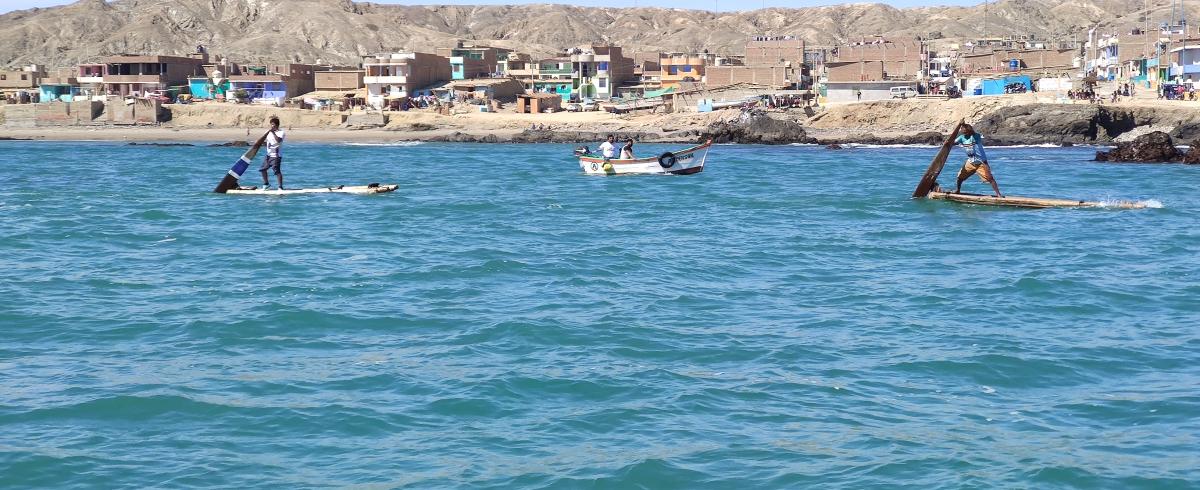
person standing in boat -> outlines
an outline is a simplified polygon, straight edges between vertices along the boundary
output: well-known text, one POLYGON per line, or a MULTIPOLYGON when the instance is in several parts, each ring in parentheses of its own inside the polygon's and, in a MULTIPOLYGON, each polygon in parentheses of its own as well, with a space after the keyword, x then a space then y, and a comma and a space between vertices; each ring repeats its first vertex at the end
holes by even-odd
POLYGON ((632 160, 636 157, 633 156, 633 147, 634 143, 632 139, 629 139, 623 146, 621 150, 619 159, 626 160, 632 160))
POLYGON ((268 175, 268 170, 273 169, 277 179, 279 190, 283 190, 283 177, 281 169, 282 160, 281 151, 281 147, 285 137, 285 133, 280 127, 280 121, 278 117, 273 116, 269 119, 270 123, 270 128, 266 136, 267 154, 260 169, 263 181, 263 189, 268 190, 270 186, 268 175))
POLYGON ((616 148, 614 144, 615 138, 612 134, 607 136, 606 141, 602 143, 599 147, 602 155, 605 160, 613 159, 616 155, 616 148))
POLYGON ((961 187, 964 181, 972 175, 977 174, 985 182, 990 184, 994 190, 996 197, 1004 198, 991 171, 983 144, 982 137, 968 124, 964 124, 960 135, 956 139, 954 143, 964 148, 967 158, 958 174, 955 193, 961 193, 961 187))

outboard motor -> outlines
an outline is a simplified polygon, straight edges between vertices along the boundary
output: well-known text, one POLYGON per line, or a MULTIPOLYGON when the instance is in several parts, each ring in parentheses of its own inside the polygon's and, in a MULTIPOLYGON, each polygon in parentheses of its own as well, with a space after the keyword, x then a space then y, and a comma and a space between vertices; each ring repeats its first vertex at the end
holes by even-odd
POLYGON ((582 156, 587 155, 591 153, 589 147, 585 146, 581 146, 576 148, 574 152, 576 156, 582 156))

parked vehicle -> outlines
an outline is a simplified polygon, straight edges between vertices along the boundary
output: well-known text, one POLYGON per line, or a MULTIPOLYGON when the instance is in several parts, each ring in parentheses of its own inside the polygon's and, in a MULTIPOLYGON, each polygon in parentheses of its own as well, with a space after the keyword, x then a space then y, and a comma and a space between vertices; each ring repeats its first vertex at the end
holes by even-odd
POLYGON ((900 86, 896 87, 891 87, 890 90, 891 96, 894 100, 895 98, 906 99, 911 97, 915 97, 919 94, 914 87, 908 86, 900 86))

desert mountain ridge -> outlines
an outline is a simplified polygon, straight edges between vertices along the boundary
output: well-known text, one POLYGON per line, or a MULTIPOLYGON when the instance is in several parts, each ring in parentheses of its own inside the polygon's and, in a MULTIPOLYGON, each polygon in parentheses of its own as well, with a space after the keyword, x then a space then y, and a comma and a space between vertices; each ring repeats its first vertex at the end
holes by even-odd
POLYGON ((35 63, 51 66, 68 66, 112 54, 186 54, 202 43, 209 51, 243 62, 315 62, 358 65, 363 56, 404 49, 430 52, 464 39, 547 57, 565 48, 593 43, 612 43, 627 51, 689 51, 705 49, 718 53, 739 54, 747 37, 758 35, 795 35, 815 45, 829 45, 875 35, 921 37, 934 41, 988 37, 1034 38, 1055 41, 1086 39, 1087 31, 1096 26, 1112 29, 1159 23, 1169 16, 1169 4, 1162 0, 1149 4, 1108 0, 1005 0, 987 5, 898 8, 873 2, 802 8, 778 8, 716 13, 709 11, 647 7, 625 8, 580 7, 556 4, 500 5, 390 5, 342 0, 83 0, 66 6, 15 11, 0 15, 0 67, 35 63))

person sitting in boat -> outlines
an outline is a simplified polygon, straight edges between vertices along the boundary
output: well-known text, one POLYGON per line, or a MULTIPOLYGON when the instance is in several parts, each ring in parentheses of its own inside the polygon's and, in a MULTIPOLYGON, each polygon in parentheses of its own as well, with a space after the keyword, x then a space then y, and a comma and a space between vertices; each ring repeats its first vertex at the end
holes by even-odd
POLYGON ((991 185, 995 192, 996 197, 1004 198, 1001 193, 990 169, 981 136, 968 124, 964 124, 961 133, 954 142, 964 148, 967 158, 958 174, 955 193, 961 193, 961 187, 964 181, 974 174, 978 174, 981 180, 991 185))
POLYGON ((620 154, 620 159, 625 160, 631 160, 635 158, 633 154, 633 147, 634 143, 632 139, 629 139, 622 148, 620 154))
POLYGON ((278 117, 272 116, 269 120, 270 124, 270 128, 266 136, 267 154, 260 169, 263 181, 263 189, 268 190, 270 186, 268 175, 268 170, 274 169, 274 174, 276 175, 279 189, 283 190, 283 178, 281 168, 282 161, 281 152, 281 146, 285 136, 284 131, 280 129, 280 121, 278 117))
POLYGON ((613 159, 616 156, 615 145, 614 146, 615 137, 611 134, 607 136, 606 141, 600 144, 599 149, 601 151, 602 155, 605 160, 613 159))

